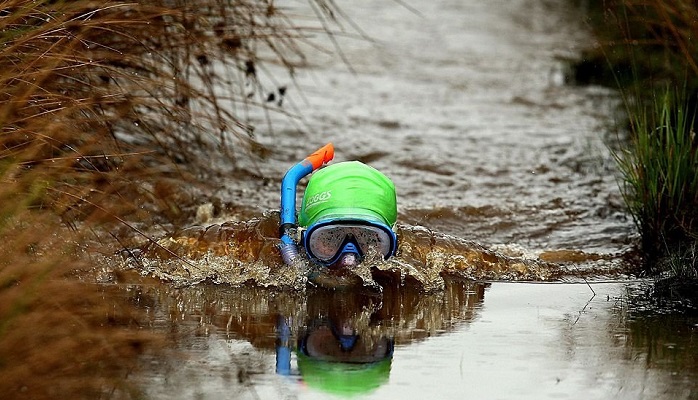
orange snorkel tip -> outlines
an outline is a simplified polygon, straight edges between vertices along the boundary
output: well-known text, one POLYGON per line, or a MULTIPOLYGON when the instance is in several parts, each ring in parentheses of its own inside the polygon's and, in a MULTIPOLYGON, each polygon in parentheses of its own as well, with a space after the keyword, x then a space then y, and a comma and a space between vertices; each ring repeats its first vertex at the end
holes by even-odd
POLYGON ((313 153, 307 157, 304 161, 308 161, 312 166, 313 171, 319 168, 333 159, 334 155, 334 148, 332 143, 329 143, 324 146, 313 153))

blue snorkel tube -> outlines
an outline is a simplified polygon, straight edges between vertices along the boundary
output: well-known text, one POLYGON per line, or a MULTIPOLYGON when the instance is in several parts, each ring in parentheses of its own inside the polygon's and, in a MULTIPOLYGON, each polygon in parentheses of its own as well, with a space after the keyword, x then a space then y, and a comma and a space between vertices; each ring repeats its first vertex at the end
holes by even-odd
POLYGON ((294 231, 297 227, 296 220, 296 189, 300 180, 333 159, 334 155, 334 149, 332 143, 329 143, 289 169, 284 176, 282 180, 281 191, 281 200, 280 233, 281 243, 279 247, 282 258, 285 264, 292 265, 294 260, 299 256, 298 247, 292 236, 294 231))

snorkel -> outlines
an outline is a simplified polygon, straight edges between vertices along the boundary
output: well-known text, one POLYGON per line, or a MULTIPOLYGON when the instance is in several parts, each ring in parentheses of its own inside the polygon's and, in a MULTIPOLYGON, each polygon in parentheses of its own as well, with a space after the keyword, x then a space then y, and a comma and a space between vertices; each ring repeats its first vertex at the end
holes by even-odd
POLYGON ((296 192, 297 186, 300 180, 333 159, 334 155, 334 149, 332 143, 331 142, 319 149, 289 169, 282 179, 281 192, 280 238, 281 240, 279 247, 282 258, 285 264, 292 265, 295 259, 299 257, 298 247, 292 236, 294 231, 297 227, 296 218, 296 192))

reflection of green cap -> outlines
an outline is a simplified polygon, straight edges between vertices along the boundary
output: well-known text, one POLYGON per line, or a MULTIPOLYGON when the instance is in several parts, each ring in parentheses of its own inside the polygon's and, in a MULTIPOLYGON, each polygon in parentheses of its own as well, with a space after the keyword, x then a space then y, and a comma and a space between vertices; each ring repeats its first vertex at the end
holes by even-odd
POLYGON ((299 352, 297 359, 298 367, 304 382, 309 386, 330 393, 349 396, 366 393, 376 389, 388 381, 391 367, 392 357, 372 363, 345 363, 316 360, 299 352))
POLYGON ((395 187, 391 180, 374 168, 357 161, 351 161, 334 164, 319 170, 312 175, 305 191, 299 216, 299 225, 306 227, 322 220, 347 219, 358 219, 381 223, 393 227, 397 219, 397 209, 395 187))

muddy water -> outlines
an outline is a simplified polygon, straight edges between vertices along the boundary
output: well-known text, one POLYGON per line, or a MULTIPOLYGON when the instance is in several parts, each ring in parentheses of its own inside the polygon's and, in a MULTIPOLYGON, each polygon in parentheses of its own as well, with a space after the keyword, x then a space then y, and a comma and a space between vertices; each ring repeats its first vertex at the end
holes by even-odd
POLYGON ((627 285, 615 283, 569 284, 474 283, 449 281, 444 292, 429 294, 387 288, 383 298, 356 292, 311 291, 304 295, 256 288, 238 289, 191 287, 178 289, 160 285, 139 285, 126 288, 128 300, 152 311, 151 328, 166 333, 171 341, 170 356, 143 360, 145 369, 132 379, 141 387, 143 398, 268 399, 319 399, 348 397, 378 399, 423 398, 455 399, 468 398, 533 399, 557 398, 578 399, 695 399, 698 362, 695 335, 698 319, 639 313, 632 305, 627 285), (340 341, 329 331, 349 328, 356 341, 350 351, 338 351, 340 341))
MULTIPOLYGON (((166 256, 128 268, 160 279, 158 283, 118 284, 119 293, 151 313, 151 329, 168 334, 172 344, 166 357, 144 360, 145 372, 133 377, 146 398, 326 398, 331 393, 369 398, 516 398, 653 399, 696 398, 698 375, 695 341, 696 320, 638 313, 626 290, 640 286, 614 272, 635 238, 632 223, 622 209, 614 166, 602 139, 612 133, 617 96, 607 89, 568 85, 566 64, 591 40, 579 18, 583 10, 549 0, 453 1, 409 1, 411 9, 395 3, 360 0, 345 6, 347 14, 371 40, 357 39, 351 24, 343 23, 350 34, 337 35, 342 56, 308 48, 308 67, 296 71, 295 82, 263 80, 264 87, 288 86, 283 108, 303 117, 295 120, 273 115, 270 129, 264 116, 249 115, 258 125, 258 139, 275 151, 262 160, 240 159, 217 195, 238 207, 206 223, 238 220, 235 232, 254 230, 228 248, 215 229, 203 250, 184 246, 188 263, 166 261, 166 256), (402 243, 417 243, 418 255, 431 248, 419 247, 420 234, 447 240, 446 264, 421 263, 402 255, 388 271, 428 266, 420 286, 401 285, 401 279, 381 281, 382 293, 368 285, 357 291, 277 290, 280 286, 297 289, 298 273, 279 273, 273 238, 273 211, 278 209, 280 179, 288 167, 328 141, 335 144, 337 160, 361 159, 388 174, 397 184, 402 243), (471 268, 464 274, 447 261, 474 253, 498 268, 495 275, 476 275, 487 268, 471 268), (579 283, 509 283, 521 266, 537 272, 523 280, 554 280, 579 283), (577 275, 580 270, 590 283, 557 278, 577 275), (453 274, 438 273, 448 264, 453 274)), ((204 228, 194 228, 176 237, 203 239, 204 228)), ((309 11, 303 3, 288 3, 300 15, 309 11)))
MULTIPOLYGON (((335 36, 339 44, 333 55, 313 48, 305 49, 309 66, 295 71, 295 81, 279 82, 286 72, 276 70, 274 82, 262 75, 260 84, 270 92, 277 86, 287 87, 282 110, 298 113, 299 119, 289 119, 286 114, 249 115, 258 128, 259 140, 275 150, 265 159, 241 159, 217 195, 236 206, 236 214, 222 213, 215 222, 261 218, 262 230, 242 226, 251 234, 236 237, 233 247, 255 249, 235 260, 235 250, 222 249, 222 257, 206 256, 182 262, 151 263, 143 269, 183 284, 209 280, 236 285, 249 279, 262 286, 303 286, 302 276, 281 267, 274 246, 277 234, 269 211, 278 209, 280 180, 288 168, 328 141, 335 144, 337 161, 358 159, 377 167, 393 179, 398 191, 399 221, 407 234, 402 243, 416 242, 414 227, 421 226, 440 235, 450 235, 477 245, 458 244, 455 254, 419 247, 412 253, 428 254, 428 265, 403 252, 388 268, 412 276, 416 267, 427 275, 417 278, 427 290, 442 286, 439 273, 454 266, 457 257, 485 253, 478 245, 496 251, 494 273, 483 274, 483 268, 456 268, 460 277, 475 279, 514 279, 547 280, 560 273, 539 273, 548 265, 533 265, 528 261, 566 263, 570 269, 617 269, 634 236, 634 229, 621 204, 613 161, 602 140, 612 133, 618 96, 606 89, 568 85, 567 65, 590 40, 579 20, 584 11, 550 1, 528 2, 415 2, 412 9, 389 2, 366 2, 353 3, 345 17, 359 25, 335 36)), ((215 248, 225 247, 229 230, 212 229, 200 235, 215 248)), ((312 13, 303 2, 293 5, 294 14, 312 13)), ((334 44, 319 36, 313 42, 332 51, 334 44)), ((201 232, 181 232, 188 243, 201 232)))
POLYGON ((602 139, 610 133, 618 97, 604 88, 566 86, 567 61, 578 57, 578 50, 592 42, 578 18, 581 11, 555 1, 425 1, 409 2, 420 14, 390 2, 353 2, 347 13, 373 41, 337 37, 345 60, 314 51, 307 57, 313 67, 295 72, 300 94, 291 81, 278 83, 290 87, 284 107, 303 116, 297 125, 281 118, 271 134, 259 139, 281 151, 275 156, 248 168, 268 180, 241 191, 237 175, 227 189, 260 212, 279 206, 275 187, 290 164, 327 142, 335 143, 337 160, 361 159, 383 171, 396 182, 401 222, 418 224, 486 244, 516 244, 532 251, 561 248, 614 253, 624 248, 632 236, 632 227, 621 207, 612 161, 602 139))

